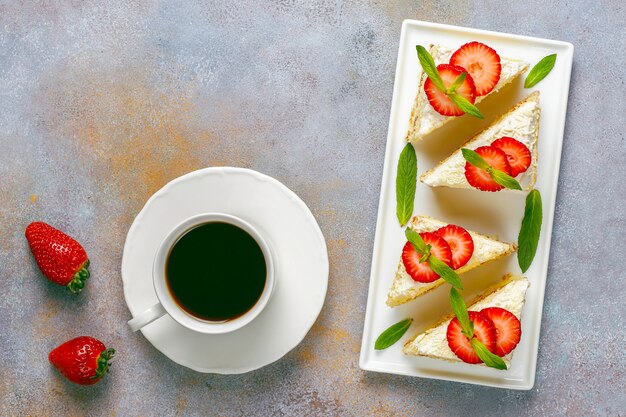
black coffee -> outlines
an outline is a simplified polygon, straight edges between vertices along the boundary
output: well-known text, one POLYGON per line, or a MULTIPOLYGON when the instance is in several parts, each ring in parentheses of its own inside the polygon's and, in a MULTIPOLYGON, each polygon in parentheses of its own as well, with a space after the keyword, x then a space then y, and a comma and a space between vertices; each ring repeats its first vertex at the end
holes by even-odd
POLYGON ((166 281, 171 294, 179 306, 193 316, 210 321, 225 321, 239 317, 251 309, 259 299, 264 289, 267 276, 265 259, 261 249, 253 237, 238 227, 224 222, 211 222, 194 227, 185 233, 171 248, 165 267, 166 281))

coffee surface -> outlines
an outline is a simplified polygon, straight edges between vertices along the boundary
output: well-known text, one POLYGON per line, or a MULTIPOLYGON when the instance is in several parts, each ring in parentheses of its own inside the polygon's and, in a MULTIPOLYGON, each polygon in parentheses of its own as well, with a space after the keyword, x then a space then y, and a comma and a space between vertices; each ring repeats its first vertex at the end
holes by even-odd
POLYGON ((177 240, 170 251, 165 267, 166 281, 170 292, 179 306, 193 316, 210 321, 227 321, 243 315, 255 305, 264 290, 267 274, 265 259, 262 251, 255 239, 239 227, 224 222, 211 222, 194 227, 177 240))

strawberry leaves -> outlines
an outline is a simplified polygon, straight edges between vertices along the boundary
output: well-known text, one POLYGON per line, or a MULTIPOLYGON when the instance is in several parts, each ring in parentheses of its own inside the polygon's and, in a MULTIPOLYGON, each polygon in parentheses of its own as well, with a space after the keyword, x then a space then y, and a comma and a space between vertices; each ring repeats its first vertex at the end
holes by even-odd
POLYGON ((463 112, 479 118, 484 118, 479 109, 455 91, 464 83, 468 73, 461 73, 450 86, 449 88, 446 88, 433 59, 429 52, 422 45, 417 45, 416 48, 419 62, 427 76, 431 81, 441 92, 445 93, 450 100, 463 112))
POLYGON ((509 175, 502 171, 495 169, 476 152, 466 148, 462 148, 461 152, 465 160, 472 165, 487 172, 496 183, 506 188, 517 190, 522 190, 521 186, 518 181, 509 175))

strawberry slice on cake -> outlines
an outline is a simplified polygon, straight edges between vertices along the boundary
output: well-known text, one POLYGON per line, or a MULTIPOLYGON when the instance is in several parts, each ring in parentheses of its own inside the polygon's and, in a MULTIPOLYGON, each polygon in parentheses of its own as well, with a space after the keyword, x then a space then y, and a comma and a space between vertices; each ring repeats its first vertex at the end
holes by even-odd
MULTIPOLYGON (((515 244, 503 242, 457 225, 450 224, 425 216, 414 216, 409 223, 408 227, 420 234, 425 243, 431 246, 430 253, 441 261, 451 267, 459 275, 483 264, 503 257, 516 251, 517 247, 515 244)), ((443 284, 445 281, 437 275, 415 249, 410 242, 406 242, 403 248, 400 261, 398 265, 392 285, 387 297, 387 305, 394 307, 409 302, 443 284)))
MULTIPOLYGON (((508 368, 510 363, 513 351, 521 339, 521 318, 526 292, 529 286, 529 281, 525 277, 508 274, 504 277, 502 281, 493 286, 475 299, 468 307, 469 318, 473 324, 475 337, 483 343, 489 351, 501 357, 508 368)), ((417 334, 404 345, 403 352, 407 355, 435 358, 454 362, 460 361, 472 364, 482 364, 482 361, 475 352, 466 336, 462 331, 458 319, 451 315, 444 318, 437 324, 421 333, 417 334)))
POLYGON ((476 87, 476 96, 482 96, 489 94, 496 86, 500 80, 502 70, 501 59, 497 52, 492 48, 482 43, 474 41, 463 45, 456 51, 452 54, 449 64, 464 68, 471 76, 476 87))
MULTIPOLYGON (((458 66, 447 64, 441 64, 437 66, 437 70, 447 90, 453 85, 455 80, 464 73, 466 73, 465 80, 454 90, 459 94, 472 104, 476 101, 476 89, 472 77, 467 74, 465 69, 458 66)), ((465 113, 453 103, 446 93, 442 91, 432 82, 430 78, 427 78, 424 85, 424 90, 431 106, 440 114, 446 116, 461 116, 465 113)))
POLYGON ((444 186, 455 188, 472 188, 484 191, 499 191, 505 188, 494 181, 487 170, 475 166, 466 161, 462 152, 464 148, 475 151, 493 168, 514 177, 519 183, 523 192, 532 189, 536 181, 537 165, 537 155, 540 113, 539 98, 539 93, 537 90, 518 103, 473 137, 467 142, 436 166, 421 175, 420 180, 431 187, 444 186))
MULTIPOLYGON (((441 45, 430 45, 428 50, 447 89, 463 71, 467 74, 463 84, 455 91, 473 104, 478 104, 486 97, 499 91, 514 80, 528 69, 528 63, 518 60, 502 57, 491 47, 479 42, 470 42, 456 49, 449 48, 441 45)), ((420 67, 418 89, 411 111, 408 131, 404 140, 415 143, 445 124, 464 114, 457 106, 452 103, 445 93, 435 87, 430 79, 420 67)))

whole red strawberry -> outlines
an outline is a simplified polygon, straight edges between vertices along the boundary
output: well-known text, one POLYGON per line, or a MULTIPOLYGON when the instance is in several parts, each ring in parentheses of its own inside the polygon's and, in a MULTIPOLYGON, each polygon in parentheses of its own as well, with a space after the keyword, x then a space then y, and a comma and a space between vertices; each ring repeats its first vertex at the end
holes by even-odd
POLYGON ((68 380, 81 385, 91 385, 96 383, 108 372, 111 365, 108 361, 114 356, 116 350, 111 348, 107 349, 103 343, 93 337, 85 336, 81 336, 64 343, 51 351, 48 358, 52 365, 60 371, 68 380))
POLYGON ((70 292, 79 294, 84 286, 84 282, 90 275, 88 270, 89 262, 86 252, 79 243, 64 233, 43 222, 33 222, 27 226, 25 233, 32 252, 41 271, 50 281, 67 287, 70 292))

